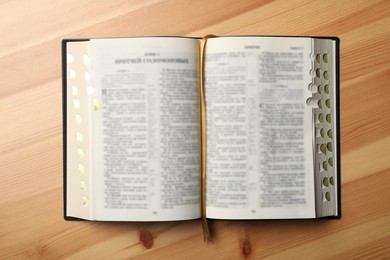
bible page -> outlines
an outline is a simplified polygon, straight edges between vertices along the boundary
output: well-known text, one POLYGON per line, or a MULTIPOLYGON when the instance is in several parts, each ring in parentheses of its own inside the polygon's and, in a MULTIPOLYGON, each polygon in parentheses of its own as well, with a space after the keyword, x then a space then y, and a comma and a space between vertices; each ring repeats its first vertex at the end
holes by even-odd
POLYGON ((93 148, 94 167, 93 171, 95 183, 95 215, 97 220, 130 221, 159 221, 192 219, 200 217, 200 192, 198 146, 199 142, 198 119, 198 40, 189 38, 157 37, 100 39, 91 40, 91 56, 94 93, 95 100, 93 148))
POLYGON ((206 210, 208 218, 229 219, 272 219, 295 218, 315 218, 312 133, 312 109, 306 105, 306 99, 311 96, 308 86, 311 81, 311 48, 312 42, 310 38, 274 37, 222 37, 209 39, 206 46, 205 77, 205 89, 207 124, 207 147, 206 210))

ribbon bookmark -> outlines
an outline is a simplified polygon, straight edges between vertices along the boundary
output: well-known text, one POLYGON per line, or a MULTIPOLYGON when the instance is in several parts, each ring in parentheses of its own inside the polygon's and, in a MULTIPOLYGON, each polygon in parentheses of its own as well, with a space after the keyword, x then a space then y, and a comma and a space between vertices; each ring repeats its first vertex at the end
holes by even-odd
POLYGON ((216 36, 213 35, 208 35, 203 37, 200 43, 200 49, 199 72, 199 116, 200 134, 199 132, 200 140, 200 165, 201 187, 201 212, 204 242, 212 242, 212 240, 207 221, 206 214, 206 151, 207 153, 206 146, 206 112, 204 90, 204 78, 205 52, 207 40, 216 36))

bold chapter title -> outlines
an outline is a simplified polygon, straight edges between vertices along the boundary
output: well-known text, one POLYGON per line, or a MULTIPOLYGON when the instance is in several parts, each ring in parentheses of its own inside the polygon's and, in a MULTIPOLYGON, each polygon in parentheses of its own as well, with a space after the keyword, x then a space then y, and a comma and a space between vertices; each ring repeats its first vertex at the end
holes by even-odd
POLYGON ((130 64, 149 63, 187 63, 189 62, 188 59, 172 58, 132 58, 128 59, 115 59, 114 62, 116 64, 130 64))

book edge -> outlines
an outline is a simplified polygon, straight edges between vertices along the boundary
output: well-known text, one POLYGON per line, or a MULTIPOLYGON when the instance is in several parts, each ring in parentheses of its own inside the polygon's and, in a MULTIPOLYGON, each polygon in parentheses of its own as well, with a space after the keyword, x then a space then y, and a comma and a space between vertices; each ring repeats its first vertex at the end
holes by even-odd
POLYGON ((62 84, 62 130, 63 138, 62 136, 63 146, 63 218, 68 221, 73 220, 82 220, 84 219, 68 216, 67 213, 67 61, 66 57, 67 51, 67 43, 70 42, 84 41, 88 41, 91 39, 63 39, 61 42, 61 50, 62 84))

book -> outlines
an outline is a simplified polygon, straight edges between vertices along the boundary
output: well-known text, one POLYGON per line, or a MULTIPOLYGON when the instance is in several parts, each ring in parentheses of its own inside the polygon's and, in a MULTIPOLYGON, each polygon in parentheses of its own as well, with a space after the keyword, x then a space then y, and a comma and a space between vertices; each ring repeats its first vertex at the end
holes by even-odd
POLYGON ((341 218, 340 171, 339 92, 339 39, 334 37, 233 36, 224 37, 207 36, 202 38, 178 37, 144 37, 88 39, 64 39, 62 44, 63 87, 64 219, 77 219, 107 221, 169 221, 201 218, 207 234, 207 219, 290 219, 341 218))

